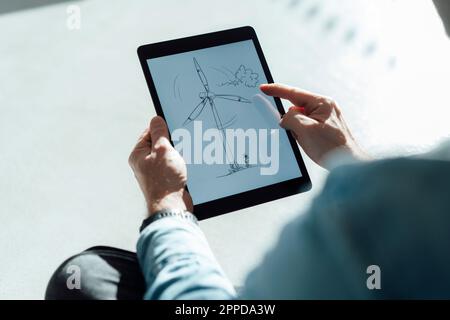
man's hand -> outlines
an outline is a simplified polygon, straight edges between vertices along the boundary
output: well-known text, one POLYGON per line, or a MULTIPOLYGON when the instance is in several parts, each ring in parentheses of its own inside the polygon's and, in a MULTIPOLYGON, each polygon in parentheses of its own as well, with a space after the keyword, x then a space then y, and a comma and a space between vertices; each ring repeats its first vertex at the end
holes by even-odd
POLYGON ((336 103, 331 99, 293 87, 279 84, 263 84, 260 87, 263 92, 268 95, 289 100, 294 106, 303 108, 291 108, 283 117, 280 122, 280 126, 291 131, 303 149, 311 159, 321 166, 325 167, 324 163, 328 154, 332 151, 338 150, 342 150, 348 153, 355 158, 361 160, 366 160, 370 157, 361 149, 352 135, 344 120, 340 110, 336 103))
POLYGON ((185 189, 187 178, 187 171, 185 163, 180 154, 174 149, 170 143, 167 125, 163 119, 157 116, 151 120, 150 127, 145 130, 129 157, 129 163, 134 172, 136 178, 147 202, 148 212, 149 216, 158 211, 164 209, 182 209, 192 212, 193 208, 191 197, 185 189))

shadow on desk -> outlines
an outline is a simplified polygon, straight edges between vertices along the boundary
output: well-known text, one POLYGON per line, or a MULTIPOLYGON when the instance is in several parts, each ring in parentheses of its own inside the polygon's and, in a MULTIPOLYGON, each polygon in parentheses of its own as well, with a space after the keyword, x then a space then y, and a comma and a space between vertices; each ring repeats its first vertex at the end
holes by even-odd
POLYGON ((55 4, 66 2, 74 2, 70 0, 32 0, 34 1, 28 0, 15 0, 13 1, 4 1, 0 2, 0 15, 17 11, 37 8, 40 7, 55 4))

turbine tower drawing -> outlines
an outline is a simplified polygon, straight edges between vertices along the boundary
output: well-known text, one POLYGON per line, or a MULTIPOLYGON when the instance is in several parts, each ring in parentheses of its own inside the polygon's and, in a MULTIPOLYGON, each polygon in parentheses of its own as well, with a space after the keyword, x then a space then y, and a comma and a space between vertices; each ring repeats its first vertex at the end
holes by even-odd
POLYGON ((199 93, 200 102, 192 111, 182 125, 184 126, 197 119, 204 110, 207 105, 210 107, 217 129, 221 132, 223 148, 228 161, 230 164, 229 173, 225 175, 229 175, 249 167, 249 165, 239 165, 233 155, 233 153, 230 149, 226 141, 225 128, 231 124, 235 120, 236 116, 227 122, 223 123, 215 104, 215 99, 220 99, 243 103, 252 103, 251 101, 238 95, 222 94, 217 94, 211 91, 206 76, 195 57, 194 56, 193 60, 196 71, 201 82, 205 90, 199 93))

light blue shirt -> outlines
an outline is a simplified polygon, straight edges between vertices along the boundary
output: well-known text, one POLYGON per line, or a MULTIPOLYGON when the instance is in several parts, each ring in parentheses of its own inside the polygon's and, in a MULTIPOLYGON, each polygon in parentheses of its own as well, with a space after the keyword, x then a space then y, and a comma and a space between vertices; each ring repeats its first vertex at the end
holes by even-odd
POLYGON ((146 282, 147 288, 144 299, 162 299, 166 300, 179 299, 211 299, 222 300, 234 298, 236 294, 232 285, 225 275, 214 256, 204 235, 200 228, 192 222, 175 217, 166 217, 152 223, 142 231, 137 246, 137 254, 146 282))
MULTIPOLYGON (((331 172, 322 192, 314 201, 309 211, 285 227, 276 246, 256 269, 250 273, 245 284, 242 298, 255 299, 334 299, 353 298, 358 299, 385 298, 450 298, 450 161, 437 160, 432 157, 395 159, 340 166, 331 172), (381 289, 370 290, 367 285, 367 268, 373 265, 379 267, 381 289)), ((192 222, 170 217, 152 223, 142 232, 137 245, 137 254, 148 286, 144 299, 236 299, 236 293, 214 256, 200 228, 192 222)))

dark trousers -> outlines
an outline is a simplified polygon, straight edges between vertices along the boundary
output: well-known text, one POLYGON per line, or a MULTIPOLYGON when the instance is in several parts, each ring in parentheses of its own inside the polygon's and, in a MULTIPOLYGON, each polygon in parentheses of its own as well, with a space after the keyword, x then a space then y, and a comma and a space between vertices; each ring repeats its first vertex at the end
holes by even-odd
POLYGON ((136 254, 132 252, 110 247, 98 246, 86 250, 66 260, 54 273, 49 282, 45 295, 45 299, 50 300, 58 299, 101 300, 137 300, 142 299, 145 292, 145 281, 140 269, 136 254), (74 277, 79 275, 79 282, 80 286, 74 286, 74 277))

